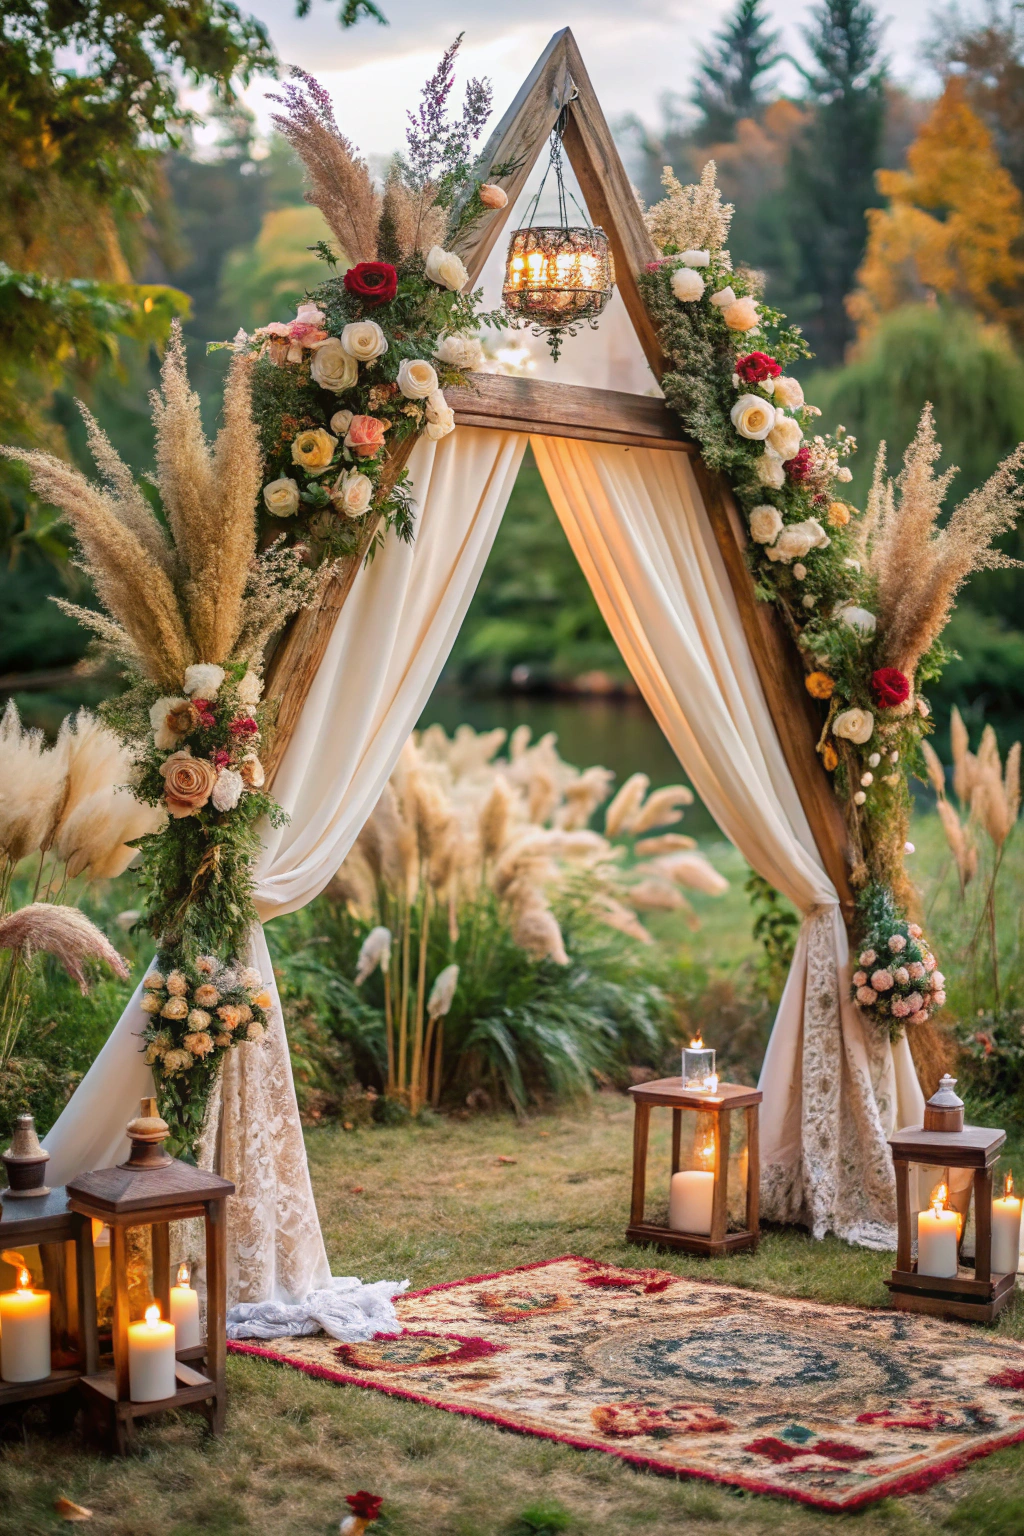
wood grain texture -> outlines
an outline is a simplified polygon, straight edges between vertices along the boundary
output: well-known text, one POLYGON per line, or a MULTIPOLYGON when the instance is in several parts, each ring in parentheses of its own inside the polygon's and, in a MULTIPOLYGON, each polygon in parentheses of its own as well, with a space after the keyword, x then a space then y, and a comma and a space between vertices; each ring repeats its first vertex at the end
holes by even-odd
POLYGON ((473 374, 467 387, 446 389, 446 397, 454 411, 457 425, 523 432, 685 452, 695 457, 698 447, 684 435, 678 418, 660 398, 576 385, 563 385, 540 380, 491 374, 473 374))
POLYGON ((748 1156, 747 1162, 746 1215, 747 1229, 757 1236, 759 1232, 760 1160, 759 1135, 759 1106, 748 1106, 745 1110, 747 1145, 748 1156))
POLYGON ((634 1133, 630 1223, 634 1226, 643 1222, 645 1205, 646 1173, 650 1117, 650 1104, 639 1101, 634 1101, 634 1133))
POLYGON ((634 1102, 693 1109, 702 1112, 712 1112, 723 1106, 732 1110, 760 1104, 763 1096, 759 1090, 744 1085, 720 1083, 715 1093, 711 1093, 684 1087, 681 1078, 668 1078, 631 1086, 628 1091, 634 1102))

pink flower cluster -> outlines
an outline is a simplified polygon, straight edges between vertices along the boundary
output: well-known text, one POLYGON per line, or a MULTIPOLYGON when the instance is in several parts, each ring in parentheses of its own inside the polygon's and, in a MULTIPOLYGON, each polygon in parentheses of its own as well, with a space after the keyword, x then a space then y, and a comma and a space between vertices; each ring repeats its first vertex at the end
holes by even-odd
POLYGON ((904 964, 878 965, 879 956, 876 948, 867 948, 859 954, 859 967, 852 976, 855 1000, 864 1008, 878 1007, 879 1016, 914 1024, 924 1023, 934 1010, 946 1003, 945 978, 936 968, 935 959, 922 941, 922 931, 917 924, 909 924, 906 936, 897 933, 887 937, 884 948, 897 960, 912 940, 922 959, 910 959, 904 964))
POLYGON ((328 333, 322 327, 326 316, 314 303, 304 303, 298 307, 296 319, 288 323, 272 322, 254 332, 254 337, 266 339, 270 359, 278 366, 285 362, 294 363, 302 360, 303 349, 309 349, 326 339, 328 333))

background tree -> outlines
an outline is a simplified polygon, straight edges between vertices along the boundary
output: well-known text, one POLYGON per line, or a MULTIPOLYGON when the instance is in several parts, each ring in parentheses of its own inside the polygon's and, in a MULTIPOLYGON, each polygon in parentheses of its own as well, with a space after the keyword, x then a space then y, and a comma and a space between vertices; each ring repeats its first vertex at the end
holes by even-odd
POLYGON ((780 62, 779 33, 771 30, 762 0, 740 0, 734 11, 708 47, 701 49, 690 100, 700 115, 691 135, 697 145, 714 144, 734 138, 739 121, 758 116, 770 97, 770 76, 780 62))
POLYGON ((954 8, 937 17, 934 33, 926 51, 930 61, 944 79, 955 77, 962 83, 969 104, 991 133, 1000 161, 1012 175, 1018 188, 1024 193, 1024 9, 1012 0, 1004 5, 998 0, 987 0, 985 20, 973 26, 954 8))
POLYGON ((806 315, 804 322, 814 350, 824 362, 839 362, 853 329, 844 307, 862 257, 865 235, 865 211, 880 202, 873 175, 881 162, 886 111, 886 64, 880 52, 881 30, 874 8, 868 0, 821 0, 803 34, 814 63, 805 73, 810 121, 791 149, 784 194, 797 258, 797 285, 802 294, 816 296, 816 313, 806 315))

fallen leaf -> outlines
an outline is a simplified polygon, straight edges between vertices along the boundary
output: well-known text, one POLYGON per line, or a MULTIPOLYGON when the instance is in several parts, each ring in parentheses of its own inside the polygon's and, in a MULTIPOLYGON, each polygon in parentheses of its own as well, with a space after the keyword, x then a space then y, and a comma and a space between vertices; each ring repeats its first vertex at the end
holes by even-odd
POLYGON ((62 1496, 55 1500, 54 1509, 66 1522, 80 1522, 93 1519, 93 1511, 62 1496))
POLYGON ((343 1123, 343 1129, 346 1131, 351 1131, 354 1129, 353 1122, 347 1121, 343 1123))
POLYGON ((547 1138, 550 1136, 550 1132, 546 1131, 541 1131, 537 1134, 542 1138, 547 1138))
POLYGON ((354 1195, 358 1195, 364 1192, 364 1186, 352 1186, 350 1189, 350 1193, 354 1195))
POLYGON ((498 1164, 516 1164, 518 1160, 514 1157, 503 1155, 498 1155, 496 1160, 498 1164))

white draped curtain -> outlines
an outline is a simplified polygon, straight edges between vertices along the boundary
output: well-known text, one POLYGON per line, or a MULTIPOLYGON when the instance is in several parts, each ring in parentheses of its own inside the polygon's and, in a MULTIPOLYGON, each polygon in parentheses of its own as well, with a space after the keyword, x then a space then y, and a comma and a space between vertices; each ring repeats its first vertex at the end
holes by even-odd
POLYGON ((869 1246, 890 1247, 895 1244, 895 1189, 887 1138, 897 1126, 922 1119, 923 1100, 905 1038, 895 1049, 866 1024, 849 999, 848 945, 837 896, 823 866, 779 742, 780 723, 769 715, 727 576, 687 454, 553 438, 533 438, 534 453, 560 521, 633 678, 711 815, 757 871, 794 903, 805 917, 761 1075, 762 1208, 768 1219, 805 1222, 819 1238, 828 1231, 869 1246))
MULTIPOLYGON (((921 1097, 905 1042, 894 1053, 849 1006, 845 931, 766 706, 687 455, 535 437, 534 450, 560 520, 633 677, 711 814, 752 865, 806 915, 762 1075, 766 1214, 864 1242, 891 1244, 894 1200, 886 1136, 897 1124, 920 1118, 921 1097)), ((258 876, 257 904, 263 921, 304 906, 324 888, 348 852, 383 788, 444 664, 481 574, 525 450, 525 436, 461 428, 440 443, 418 442, 409 464, 418 510, 414 545, 394 540, 357 576, 273 786, 291 821, 268 837, 258 876)), ((204 1134, 201 1159, 235 1181, 238 1193, 229 1204, 230 1300, 294 1302, 327 1282, 329 1268, 312 1195, 276 986, 272 1025, 264 1044, 228 1054, 204 1134)), ((136 992, 90 1071, 46 1139, 52 1183, 118 1160, 127 1148, 123 1127, 153 1082, 138 1048, 143 1021, 136 992)), ((249 960, 271 979, 271 963, 262 928, 253 932, 249 960)))

